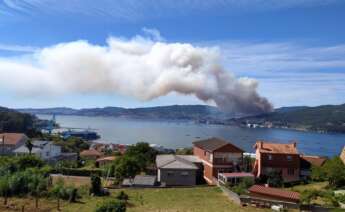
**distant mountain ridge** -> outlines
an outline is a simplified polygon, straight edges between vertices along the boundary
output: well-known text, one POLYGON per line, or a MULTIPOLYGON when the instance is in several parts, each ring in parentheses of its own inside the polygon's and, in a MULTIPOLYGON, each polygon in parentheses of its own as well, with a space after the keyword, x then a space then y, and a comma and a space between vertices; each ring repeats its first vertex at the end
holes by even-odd
POLYGON ((245 124, 263 126, 267 126, 283 128, 291 128, 301 130, 310 130, 324 132, 345 132, 345 103, 340 105, 324 105, 313 107, 302 106, 294 107, 285 107, 276 109, 275 112, 253 116, 239 118, 237 119, 231 119, 239 124, 245 124))
POLYGON ((123 117, 153 119, 175 119, 180 120, 184 119, 188 120, 211 119, 224 119, 231 118, 232 114, 225 113, 220 110, 216 107, 204 105, 172 105, 170 106, 159 106, 155 107, 135 108, 110 107, 98 108, 94 108, 76 109, 64 107, 48 108, 34 109, 30 108, 22 109, 17 109, 17 111, 25 113, 36 114, 45 114, 68 115, 91 116, 104 116, 123 117))

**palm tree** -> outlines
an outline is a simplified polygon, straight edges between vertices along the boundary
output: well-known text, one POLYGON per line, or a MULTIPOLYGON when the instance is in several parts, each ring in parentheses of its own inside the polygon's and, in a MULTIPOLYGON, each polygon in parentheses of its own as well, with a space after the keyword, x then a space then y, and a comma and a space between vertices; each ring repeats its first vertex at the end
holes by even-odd
POLYGON ((29 151, 30 156, 32 151, 32 150, 34 146, 31 140, 32 139, 27 139, 25 143, 25 145, 28 149, 29 151))

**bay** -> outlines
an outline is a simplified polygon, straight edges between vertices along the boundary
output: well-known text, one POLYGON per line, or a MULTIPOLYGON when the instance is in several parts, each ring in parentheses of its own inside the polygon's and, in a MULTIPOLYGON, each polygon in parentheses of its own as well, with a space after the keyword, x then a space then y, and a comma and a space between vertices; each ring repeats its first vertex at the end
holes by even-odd
MULTIPOLYGON (((340 154, 341 150, 345 144, 345 134, 322 134, 314 132, 305 132, 283 129, 243 128, 232 126, 197 124, 193 122, 165 121, 129 119, 113 117, 103 117, 97 116, 93 117, 83 116, 73 116, 59 115, 55 117, 57 122, 61 127, 92 128, 101 135, 101 142, 129 144, 133 144, 142 141, 157 144, 169 148, 191 147, 193 141, 213 137, 217 137, 225 139, 248 152, 254 152, 253 146, 257 140, 262 140, 280 143, 288 143, 293 141, 297 141, 297 146, 300 153, 312 155, 332 156, 340 154)), ((42 119, 46 119, 50 120, 53 117, 49 115, 36 115, 42 119)))

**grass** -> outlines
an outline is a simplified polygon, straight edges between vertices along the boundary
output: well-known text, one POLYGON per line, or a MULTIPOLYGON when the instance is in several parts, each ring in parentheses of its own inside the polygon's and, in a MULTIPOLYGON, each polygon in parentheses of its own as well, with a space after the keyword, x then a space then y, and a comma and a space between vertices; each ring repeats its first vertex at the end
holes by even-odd
MULTIPOLYGON (((264 209, 260 209, 248 207, 241 207, 236 205, 232 202, 223 194, 219 188, 215 187, 201 186, 202 187, 186 188, 177 188, 155 189, 123 189, 130 197, 129 203, 127 211, 130 212, 139 212, 146 211, 153 212, 157 211, 164 212, 194 212, 213 212, 233 211, 246 212, 265 211, 264 209)), ((85 196, 80 201, 80 203, 75 203, 69 204, 66 202, 62 202, 62 211, 67 212, 93 212, 97 205, 106 199, 113 199, 114 197, 121 190, 113 190, 111 197, 95 197, 85 196)), ((56 208, 56 200, 41 199, 40 201, 41 211, 57 211, 51 208, 56 208)), ((17 199, 17 204, 22 205, 27 203, 33 206, 34 202, 27 199, 17 199)), ((11 212, 15 210, 6 210, 2 209, 0 211, 11 212)), ((28 205, 27 208, 34 208, 28 205)), ((10 200, 12 203, 14 200, 10 200)))
POLYGON ((297 185, 290 188, 286 188, 289 190, 297 191, 298 192, 302 192, 306 190, 312 190, 310 189, 317 190, 322 190, 326 189, 327 185, 328 187, 328 182, 311 182, 313 183, 309 183, 304 185, 297 185))

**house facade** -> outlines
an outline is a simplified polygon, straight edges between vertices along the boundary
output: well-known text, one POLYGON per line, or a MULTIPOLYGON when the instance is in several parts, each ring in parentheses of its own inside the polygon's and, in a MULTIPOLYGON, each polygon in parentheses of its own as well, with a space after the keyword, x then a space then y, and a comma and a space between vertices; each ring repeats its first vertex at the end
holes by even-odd
POLYGON ((0 154, 3 155, 8 155, 13 154, 13 151, 19 147, 25 144, 28 139, 28 138, 25 134, 19 133, 3 133, 1 134, 0 135, 0 154))
POLYGON ((340 157, 344 164, 345 164, 345 145, 340 155, 340 157))
MULTIPOLYGON (((33 147, 31 153, 44 160, 50 160, 58 157, 62 154, 61 151, 61 146, 55 145, 52 142, 48 141, 32 141, 33 147)), ((25 145, 25 144, 14 150, 14 153, 17 155, 21 155, 30 154, 30 152, 28 148, 25 145)))
POLYGON ((199 158, 202 161, 204 169, 203 174, 204 179, 210 184, 215 184, 217 181, 218 173, 228 173, 233 172, 240 171, 242 165, 243 159, 243 150, 228 142, 224 140, 217 138, 212 138, 193 142, 193 154, 199 158))
POLYGON ((198 177, 202 168, 202 164, 200 160, 196 157, 191 155, 175 155, 169 154, 171 155, 157 155, 156 159, 157 175, 157 180, 161 185, 170 186, 189 186, 196 185, 198 181, 198 177))
POLYGON ((271 143, 266 142, 262 141, 258 141, 254 146, 256 150, 256 158, 254 166, 254 172, 257 177, 267 176, 272 172, 276 172, 280 173, 282 177, 284 182, 292 182, 300 180, 300 156, 297 149, 296 143, 287 144, 271 143))

